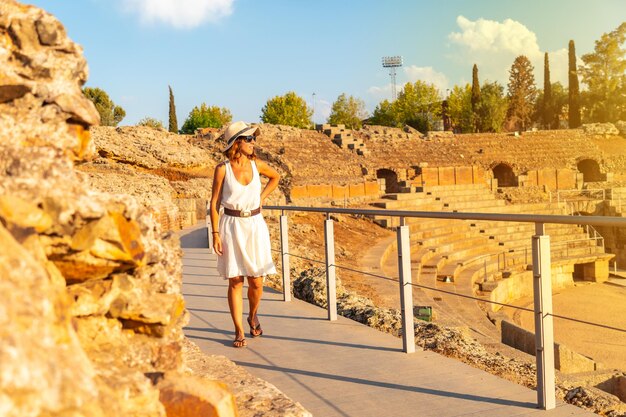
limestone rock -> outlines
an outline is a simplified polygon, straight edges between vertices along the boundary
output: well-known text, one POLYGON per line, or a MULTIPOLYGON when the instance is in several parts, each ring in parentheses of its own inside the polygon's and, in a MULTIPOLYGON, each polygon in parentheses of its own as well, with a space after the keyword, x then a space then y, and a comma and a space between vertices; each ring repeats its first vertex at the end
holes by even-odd
POLYGON ((207 165, 215 166, 213 160, 207 152, 188 143, 185 136, 160 131, 147 127, 139 126, 137 127, 98 127, 93 129, 93 139, 100 155, 112 160, 119 161, 135 166, 153 169, 161 168, 165 166, 174 167, 195 167, 207 165))
POLYGON ((164 405, 168 417, 194 417, 198 416, 215 417, 237 417, 235 401, 233 396, 223 383, 194 376, 186 375, 165 374, 164 378, 157 385, 160 392, 160 401, 164 405))
POLYGON ((621 133, 616 127, 616 126, 611 123, 591 123, 589 124, 584 124, 582 127, 584 132, 589 134, 598 135, 617 135, 621 133))
POLYGON ((0 313, 0 409, 5 416, 46 415, 60 415, 71 412, 81 416, 106 416, 98 392, 98 388, 94 378, 96 371, 83 351, 72 328, 71 317, 65 313, 69 302, 62 285, 56 285, 50 280, 47 271, 11 235, 0 223, 0 245, 3 249, 0 253, 0 313))
POLYGON ((615 123, 615 127, 619 130, 619 134, 626 137, 626 121, 618 121, 615 123))
POLYGON ((67 122, 87 126, 99 123, 99 116, 93 104, 82 94, 81 87, 87 79, 87 67, 79 47, 68 39, 60 23, 48 13, 34 7, 25 7, 12 0, 5 0, 0 5, 0 33, 5 33, 0 42, 0 66, 4 69, 0 92, 0 142, 21 143, 25 146, 49 146, 62 149, 74 158, 82 158, 90 155, 94 149, 85 146, 84 138, 72 129, 67 122))
POLYGON ((271 417, 311 417, 310 413, 299 404, 286 396, 273 385, 254 376, 225 357, 217 355, 204 355, 196 344, 187 339, 183 342, 183 352, 184 362, 189 371, 196 375, 211 379, 217 379, 227 384, 235 396, 240 417, 254 417, 258 416, 271 417))

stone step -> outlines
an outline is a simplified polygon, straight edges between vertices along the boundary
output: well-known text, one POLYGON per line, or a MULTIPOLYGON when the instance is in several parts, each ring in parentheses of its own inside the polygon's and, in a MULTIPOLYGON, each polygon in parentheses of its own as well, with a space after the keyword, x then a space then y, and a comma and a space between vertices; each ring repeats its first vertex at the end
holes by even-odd
POLYGON ((424 187, 425 191, 430 192, 457 191, 479 190, 481 189, 488 190, 488 189, 485 183, 478 183, 476 184, 465 184, 459 185, 455 184, 451 185, 427 185, 424 187))
POLYGON ((427 211, 440 211, 443 207, 442 203, 427 199, 407 199, 403 200, 380 200, 369 204, 375 207, 391 210, 404 210, 427 211))
POLYGON ((444 203, 444 209, 463 211, 470 211, 477 212, 483 209, 489 209, 497 207, 503 207, 506 203, 502 200, 469 200, 471 201, 453 202, 444 203))
POLYGON ((451 197, 441 196, 434 194, 432 195, 435 199, 451 203, 456 202, 479 201, 500 201, 504 202, 504 200, 497 198, 494 194, 488 193, 490 194, 484 193, 480 193, 478 194, 469 194, 459 195, 451 197))

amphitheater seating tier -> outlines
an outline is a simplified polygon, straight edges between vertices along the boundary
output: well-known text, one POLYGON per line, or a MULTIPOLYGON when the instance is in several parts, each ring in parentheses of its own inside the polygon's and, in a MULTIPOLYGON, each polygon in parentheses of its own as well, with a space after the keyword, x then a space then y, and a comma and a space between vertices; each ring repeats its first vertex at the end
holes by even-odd
MULTIPOLYGON (((532 237, 535 233, 534 223, 412 218, 406 218, 405 223, 410 230, 412 268, 415 282, 431 288, 443 288, 469 295, 483 294, 488 299, 490 290, 501 280, 519 274, 527 274, 532 260, 532 237), (486 280, 490 285, 483 284, 486 280)), ((475 184, 468 186, 416 187, 420 192, 389 194, 372 204, 376 207, 394 210, 479 212, 565 215, 567 210, 564 204, 550 203, 508 204, 494 195, 485 185, 475 184)), ((598 246, 596 240, 590 239, 583 228, 577 225, 557 224, 546 224, 546 232, 551 238, 551 257, 554 264, 591 262, 606 255, 602 247, 598 246)), ((458 313, 451 305, 460 306, 465 313, 484 318, 484 312, 479 309, 475 301, 458 301, 456 297, 442 296, 431 290, 424 290, 429 297, 437 299, 437 308, 453 322, 458 313)), ((398 227, 398 218, 377 215, 374 221, 386 227, 398 227)))

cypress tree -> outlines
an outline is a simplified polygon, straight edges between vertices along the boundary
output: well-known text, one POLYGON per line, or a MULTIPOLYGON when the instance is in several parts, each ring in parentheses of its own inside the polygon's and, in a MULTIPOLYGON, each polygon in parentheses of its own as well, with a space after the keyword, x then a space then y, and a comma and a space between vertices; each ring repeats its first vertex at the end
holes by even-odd
POLYGON ((178 128, 174 98, 173 92, 171 86, 168 86, 169 90, 169 126, 168 131, 174 133, 178 133, 178 128))
POLYGON ((569 128, 576 128, 581 126, 580 103, 579 83, 576 66, 576 58, 574 40, 569 40, 569 53, 568 88, 569 92, 568 103, 569 104, 568 119, 569 128))
POLYGON ((554 121, 554 114, 552 102, 552 94, 550 78, 550 73, 548 53, 546 51, 544 58, 544 82, 543 109, 542 116, 543 120, 544 128, 550 129, 554 121))
POLYGON ((478 131, 478 110, 480 99, 480 86, 478 76, 478 69, 476 64, 474 64, 472 74, 472 79, 471 102, 472 110, 474 121, 474 127, 475 125, 474 132, 478 131))

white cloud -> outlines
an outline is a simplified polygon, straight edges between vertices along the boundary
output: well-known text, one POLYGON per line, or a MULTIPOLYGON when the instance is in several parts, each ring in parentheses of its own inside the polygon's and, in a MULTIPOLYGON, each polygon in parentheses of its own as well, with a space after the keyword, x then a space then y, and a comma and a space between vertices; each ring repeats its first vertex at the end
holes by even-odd
MULTIPOLYGON (((544 52, 540 48, 536 34, 521 23, 508 18, 501 22, 480 18, 475 21, 471 21, 463 16, 457 16, 457 23, 461 32, 451 32, 448 37, 457 48, 451 58, 468 67, 467 72, 471 75, 471 66, 475 63, 478 67, 480 80, 498 81, 505 86, 508 82, 508 72, 515 58, 520 55, 525 55, 531 62, 534 67, 535 84, 541 89, 543 85, 544 52)), ((567 79, 568 52, 565 47, 556 51, 548 51, 550 64, 551 82, 562 82, 566 87, 567 79)))
MULTIPOLYGON (((392 87, 391 83, 381 87, 375 86, 373 86, 368 89, 368 93, 374 97, 375 98, 381 101, 385 99, 391 101, 391 95, 392 87)), ((401 89, 401 85, 399 89, 397 90, 401 89)))
POLYGON ((331 112, 332 104, 327 100, 319 98, 315 98, 315 112, 313 118, 315 123, 325 123, 329 117, 331 112))
POLYGON ((190 29, 198 26, 206 22, 216 22, 232 13, 234 0, 121 0, 123 6, 126 11, 137 14, 141 21, 145 23, 163 23, 174 27, 178 29, 190 29))
POLYGON ((432 84, 437 87, 443 95, 448 87, 448 80, 445 74, 436 71, 431 67, 420 67, 413 65, 404 68, 404 70, 409 82, 413 82, 420 80, 432 84))

